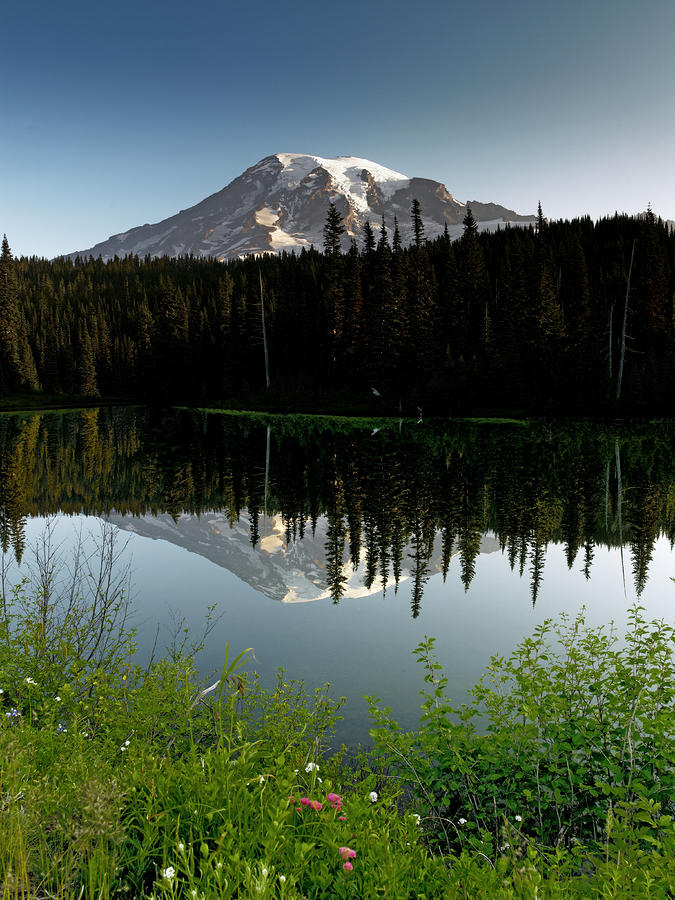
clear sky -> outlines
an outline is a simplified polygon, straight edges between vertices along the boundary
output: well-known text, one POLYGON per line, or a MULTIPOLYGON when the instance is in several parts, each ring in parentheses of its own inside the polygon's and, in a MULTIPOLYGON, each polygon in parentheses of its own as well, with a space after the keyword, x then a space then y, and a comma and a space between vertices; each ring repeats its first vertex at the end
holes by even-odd
POLYGON ((204 0, 121 0, 117 2, 27 0, 4 5, 0 23, 0 232, 7 232, 14 254, 52 255, 82 249, 130 227, 160 220, 222 188, 246 168, 273 152, 363 156, 407 174, 440 180, 460 200, 494 201, 521 212, 533 212, 539 200, 549 218, 641 211, 650 203, 657 214, 675 219, 675 1, 671 0, 422 0, 334 0, 330 3, 204 0))

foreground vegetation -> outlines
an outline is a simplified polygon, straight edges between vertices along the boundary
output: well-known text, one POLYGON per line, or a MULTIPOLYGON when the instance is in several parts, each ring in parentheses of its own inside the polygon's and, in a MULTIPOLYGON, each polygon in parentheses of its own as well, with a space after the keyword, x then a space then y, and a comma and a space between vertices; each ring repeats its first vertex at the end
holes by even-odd
POLYGON ((669 897, 675 878, 675 709, 674 628, 663 623, 647 623, 639 608, 633 610, 627 636, 620 642, 611 629, 589 629, 580 618, 542 625, 506 659, 494 659, 467 706, 451 707, 430 639, 417 648, 427 684, 419 730, 408 734, 371 698, 373 748, 366 753, 326 752, 340 708, 325 686, 312 694, 280 673, 277 685, 268 691, 245 668, 250 651, 226 659, 218 681, 206 688, 199 683, 194 659, 201 642, 174 641, 164 655, 142 668, 134 662, 133 634, 125 628, 126 570, 119 570, 113 531, 102 531, 98 570, 88 561, 58 585, 44 547, 41 588, 27 584, 4 592, 0 630, 0 894, 1 898, 140 897, 430 898, 435 897, 669 897))

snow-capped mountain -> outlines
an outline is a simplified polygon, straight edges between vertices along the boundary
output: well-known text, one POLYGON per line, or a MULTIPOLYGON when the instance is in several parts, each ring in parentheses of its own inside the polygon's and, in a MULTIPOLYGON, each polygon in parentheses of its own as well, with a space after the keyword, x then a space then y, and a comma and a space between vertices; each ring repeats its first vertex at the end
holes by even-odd
MULTIPOLYGON (((378 229, 383 215, 390 233, 397 216, 403 243, 411 240, 410 209, 413 197, 420 202, 427 239, 440 235, 446 223, 452 237, 460 235, 467 204, 455 200, 442 183, 423 178, 409 177, 368 160, 354 157, 324 158, 306 154, 278 153, 260 161, 219 191, 194 206, 156 224, 136 227, 69 256, 92 256, 107 259, 128 254, 174 257, 189 254, 224 259, 265 252, 296 251, 308 246, 322 247, 324 225, 329 204, 333 202, 343 217, 346 230, 344 245, 346 249, 352 237, 359 239, 366 220, 378 229)), ((523 216, 496 204, 470 201, 472 212, 481 229, 493 229, 507 222, 526 224, 535 221, 534 216, 523 216)))
MULTIPOLYGON (((237 522, 231 522, 227 513, 214 511, 198 515, 183 513, 176 520, 168 514, 137 516, 112 514, 107 519, 121 530, 132 532, 144 537, 166 541, 198 554, 227 569, 258 591, 285 604, 327 599, 331 595, 326 583, 326 542, 328 523, 325 516, 319 517, 315 531, 307 530, 304 537, 287 543, 285 539, 285 526, 281 515, 271 515, 261 521, 261 539, 255 550, 251 543, 251 520, 247 511, 243 509, 237 522)), ((379 575, 371 586, 367 586, 365 560, 354 571, 345 548, 343 567, 345 599, 374 595, 383 592, 383 582, 379 575)), ((405 583, 411 578, 412 548, 405 547, 400 583, 405 583)), ((429 562, 429 575, 441 572, 440 531, 436 547, 429 562)), ((480 553, 490 553, 499 550, 499 544, 492 535, 484 535, 481 542, 480 553)), ((388 584, 393 587, 393 570, 389 566, 388 584)))

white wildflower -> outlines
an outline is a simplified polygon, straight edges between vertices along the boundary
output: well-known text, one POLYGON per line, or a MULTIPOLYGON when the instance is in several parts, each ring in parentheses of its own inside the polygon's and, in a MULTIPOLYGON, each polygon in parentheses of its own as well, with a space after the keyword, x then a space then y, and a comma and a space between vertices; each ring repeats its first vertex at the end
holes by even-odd
POLYGON ((170 866, 162 870, 162 877, 168 880, 172 880, 175 876, 175 868, 172 866, 170 866))
POLYGON ((420 827, 421 821, 421 816, 418 814, 412 814, 412 818, 414 819, 416 825, 420 827))
POLYGON ((371 791, 369 795, 369 798, 373 804, 374 803, 377 802, 378 798, 378 793, 375 791, 371 791))
POLYGON ((458 823, 461 826, 467 823, 467 821, 466 819, 462 817, 463 818, 459 818, 458 823))
POLYGON ((268 872, 267 868, 262 868, 262 874, 263 878, 267 878, 268 874, 268 872))
POLYGON ((522 822, 522 816, 518 815, 517 815, 514 817, 516 822, 522 822))
POLYGON ((54 698, 56 702, 61 702, 61 697, 58 695, 54 698))
POLYGON ((35 680, 30 677, 27 677, 25 680, 28 685, 36 685, 37 683, 35 680))
POLYGON ((179 842, 177 846, 178 851, 182 853, 185 849, 185 846, 183 842, 179 842))
POLYGON ((309 762, 305 768, 305 772, 307 773, 311 773, 313 771, 317 771, 319 770, 319 766, 315 763, 313 762, 309 762))
POLYGON ((279 877, 279 881, 281 884, 285 883, 286 879, 287 878, 283 875, 280 875, 279 877))

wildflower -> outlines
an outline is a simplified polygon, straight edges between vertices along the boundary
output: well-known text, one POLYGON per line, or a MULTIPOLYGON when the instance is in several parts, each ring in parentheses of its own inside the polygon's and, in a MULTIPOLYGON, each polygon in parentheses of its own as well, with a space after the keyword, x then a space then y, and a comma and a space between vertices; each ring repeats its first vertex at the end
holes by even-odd
POLYGON ((421 823, 421 816, 418 814, 412 814, 412 818, 414 819, 416 825, 419 827, 421 823))
POLYGON ((193 888, 190 892, 190 896, 194 898, 196 898, 198 895, 197 889, 195 888, 193 888))
POLYGON ((352 859, 356 857, 356 851, 346 846, 344 846, 339 848, 339 853, 343 860, 347 860, 352 859))
POLYGON ((219 869, 221 869, 223 865, 222 861, 218 861, 216 864, 216 868, 219 869))
POLYGON ((310 805, 311 801, 307 797, 303 797, 300 801, 301 804, 306 806, 310 805))
POLYGON ((311 773, 313 771, 317 771, 319 770, 319 766, 315 763, 311 762, 309 762, 305 768, 305 772, 307 773, 311 773))
POLYGON ((285 883, 286 879, 287 878, 283 875, 280 875, 279 877, 279 881, 281 884, 285 883))
POLYGON ((179 842, 177 846, 178 851, 182 853, 185 849, 185 846, 183 842, 179 842))
POLYGON ((57 734, 65 733, 68 729, 60 723, 59 723, 56 730, 57 734))
POLYGON ((348 861, 343 864, 343 869, 347 871, 353 871, 353 866, 351 862, 348 861))
POLYGON ((265 780, 265 775, 260 775, 259 779, 259 783, 262 784, 264 784, 265 780))
POLYGON ((338 817, 338 820, 342 821, 346 821, 346 817, 343 815, 338 817))
POLYGON ((2 689, 0 689, 0 695, 4 694, 4 690, 2 689))
POLYGON ((341 798, 338 794, 334 793, 329 793, 326 798, 328 802, 333 803, 337 803, 341 802, 341 798))
POLYGON ((170 866, 162 870, 162 877, 170 881, 175 877, 175 868, 172 866, 170 866))
POLYGON ((378 795, 376 791, 371 791, 369 797, 372 803, 376 803, 378 799, 378 795))
POLYGON ((522 822, 522 816, 518 815, 517 815, 514 817, 516 822, 522 822))
POLYGON ((13 708, 7 712, 6 711, 6 716, 13 722, 22 715, 16 708, 13 708))
POLYGON ((35 685, 38 683, 30 677, 27 677, 25 680, 28 685, 35 685))
POLYGON ((54 699, 55 699, 56 702, 61 702, 61 697, 58 695, 56 695, 54 699))
POLYGON ((267 878, 268 872, 267 868, 263 868, 262 870, 262 874, 263 878, 267 878))

